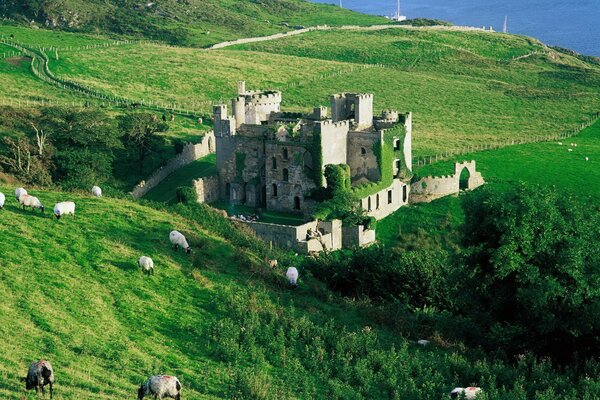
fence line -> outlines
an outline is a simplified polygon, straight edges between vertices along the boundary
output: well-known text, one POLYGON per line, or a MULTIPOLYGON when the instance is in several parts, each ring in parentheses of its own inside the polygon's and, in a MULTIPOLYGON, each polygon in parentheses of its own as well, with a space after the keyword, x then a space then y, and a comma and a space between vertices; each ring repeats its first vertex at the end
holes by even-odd
POLYGON ((71 91, 83 96, 96 99, 108 103, 123 107, 144 108, 162 112, 192 117, 199 116, 200 112, 198 110, 184 109, 180 107, 176 103, 168 104, 162 102, 158 102, 142 100, 134 100, 123 97, 104 94, 92 88, 73 81, 55 76, 49 69, 49 58, 43 48, 40 50, 31 49, 17 42, 0 38, 0 43, 13 47, 27 56, 31 58, 31 72, 38 78, 48 83, 63 89, 71 91))
POLYGON ((448 160, 465 154, 482 151, 490 150, 494 150, 514 145, 526 144, 566 139, 576 135, 596 122, 600 119, 600 112, 596 112, 594 115, 576 127, 567 131, 551 135, 537 135, 532 137, 511 139, 499 142, 485 144, 468 146, 455 150, 448 151, 431 156, 417 157, 413 158, 413 167, 420 167, 432 164, 439 161, 448 160))

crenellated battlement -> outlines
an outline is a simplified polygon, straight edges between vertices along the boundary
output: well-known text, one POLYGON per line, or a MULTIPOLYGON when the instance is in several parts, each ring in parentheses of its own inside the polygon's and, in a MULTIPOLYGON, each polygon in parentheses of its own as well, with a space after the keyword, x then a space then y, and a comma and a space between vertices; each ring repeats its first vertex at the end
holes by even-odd
POLYGON ((334 122, 334 121, 330 119, 318 122, 321 126, 328 127, 333 127, 337 128, 344 127, 349 127, 352 122, 353 124, 354 120, 346 120, 334 122))

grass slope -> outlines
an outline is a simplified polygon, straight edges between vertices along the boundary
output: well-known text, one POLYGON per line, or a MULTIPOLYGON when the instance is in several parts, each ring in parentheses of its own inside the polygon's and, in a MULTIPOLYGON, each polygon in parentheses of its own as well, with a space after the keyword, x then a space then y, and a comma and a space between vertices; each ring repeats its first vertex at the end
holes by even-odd
MULTIPOLYGON (((304 270, 300 288, 292 292, 283 285, 283 271, 272 273, 253 253, 234 246, 179 215, 127 201, 72 193, 32 190, 49 208, 55 201, 75 200, 78 216, 57 221, 48 215, 19 210, 11 195, 0 216, 0 330, 4 343, 0 361, 0 398, 22 399, 22 384, 19 380, 32 360, 47 358, 54 364, 57 379, 55 399, 114 399, 133 398, 138 384, 151 374, 175 374, 181 379, 186 399, 247 398, 257 399, 332 398, 392 398, 438 400, 457 384, 481 384, 490 398, 504 400, 534 398, 591 399, 598 382, 591 379, 573 386, 569 377, 556 374, 546 363, 533 366, 527 360, 514 367, 488 362, 442 341, 425 349, 410 346, 400 335, 377 325, 377 313, 368 313, 360 302, 345 303, 325 290, 304 270), (171 250, 167 235, 172 228, 185 232, 194 250, 193 257, 171 250), (143 277, 135 262, 142 253, 154 258, 156 271, 153 277, 143 277)), ((0 184, 2 193, 13 193, 6 184, 0 184)), ((198 214, 198 221, 206 221, 207 215, 198 214)))
MULTIPOLYGON (((590 204, 594 204, 600 197, 600 154, 600 121, 575 136, 564 140, 562 146, 555 142, 547 142, 512 146, 496 150, 471 153, 452 160, 440 162, 416 169, 418 176, 432 176, 449 175, 454 172, 454 161, 476 160, 478 170, 482 172, 485 180, 494 184, 512 185, 518 182, 534 185, 555 186, 566 192, 590 199, 590 204), (577 146, 570 146, 571 142, 577 146)), ((377 239, 386 245, 413 248, 416 244, 420 247, 436 244, 451 246, 457 244, 458 230, 465 217, 459 197, 448 197, 429 203, 406 207, 380 221, 377 226, 377 239)))
POLYGON ((275 0, 265 1, 243 0, 163 0, 159 2, 142 3, 114 0, 66 0, 59 3, 39 3, 31 0, 9 1, 0 5, 0 16, 4 15, 19 20, 35 20, 39 26, 50 25, 60 29, 141 36, 173 43, 201 46, 240 37, 268 35, 296 25, 331 25, 354 24, 360 25, 390 23, 384 18, 361 14, 330 5, 316 4, 299 0, 275 0), (37 8, 40 12, 34 13, 37 8))
POLYGON ((192 180, 216 174, 216 157, 214 154, 202 158, 179 169, 170 175, 159 184, 147 193, 144 198, 148 200, 158 201, 172 203, 176 202, 176 189, 181 186, 191 186, 192 180))
POLYGON ((235 81, 245 78, 248 87, 278 88, 284 90, 284 107, 295 110, 306 110, 316 105, 328 103, 329 94, 345 91, 375 92, 375 111, 390 108, 414 112, 415 133, 413 139, 414 155, 428 155, 472 145, 568 130, 600 108, 600 67, 568 55, 549 51, 534 39, 510 35, 430 29, 395 29, 381 32, 316 32, 281 40, 244 45, 238 49, 209 52, 152 46, 114 47, 64 55, 51 66, 58 74, 110 93, 165 102, 194 105, 208 111, 211 103, 230 98, 235 92, 235 81), (528 56, 513 62, 512 57, 528 56), (196 95, 191 101, 190 92, 196 95))

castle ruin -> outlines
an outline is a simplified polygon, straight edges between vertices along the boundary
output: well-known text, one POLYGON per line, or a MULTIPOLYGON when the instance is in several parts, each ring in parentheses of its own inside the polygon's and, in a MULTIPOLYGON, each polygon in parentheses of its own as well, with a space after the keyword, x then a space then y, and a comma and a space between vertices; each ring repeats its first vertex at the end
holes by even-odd
POLYGON ((236 204, 240 204, 272 211, 309 215, 316 205, 309 195, 313 189, 326 185, 322 171, 327 164, 347 164, 350 168, 353 187, 382 180, 382 168, 389 168, 397 181, 381 194, 376 194, 368 211, 375 214, 382 209, 396 210, 400 206, 408 202, 409 183, 400 175, 410 178, 412 151, 411 145, 412 125, 411 114, 400 114, 395 111, 385 111, 378 117, 373 116, 373 94, 344 93, 331 96, 331 117, 326 107, 317 107, 309 114, 281 112, 282 93, 278 91, 247 91, 244 82, 238 82, 238 96, 232 100, 231 115, 226 105, 215 105, 213 115, 219 185, 219 199, 236 204), (388 166, 380 166, 378 159, 385 144, 385 133, 393 129, 397 134, 392 138, 393 158, 388 166), (392 206, 383 208, 383 203, 392 206))

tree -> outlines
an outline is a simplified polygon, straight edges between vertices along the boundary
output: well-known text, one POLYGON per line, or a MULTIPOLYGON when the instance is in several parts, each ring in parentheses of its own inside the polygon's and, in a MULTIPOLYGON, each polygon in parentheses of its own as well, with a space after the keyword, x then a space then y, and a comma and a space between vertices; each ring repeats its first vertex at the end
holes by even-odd
POLYGON ((157 150, 164 141, 158 134, 168 130, 168 124, 162 121, 153 114, 147 113, 130 113, 119 118, 119 128, 123 134, 123 140, 126 146, 136 150, 140 171, 143 171, 144 162, 148 155, 157 150))
POLYGON ((486 344, 491 347, 503 347, 510 355, 532 350, 542 355, 549 355, 559 362, 568 362, 598 354, 600 342, 600 216, 597 209, 592 209, 582 201, 551 188, 520 185, 504 192, 488 187, 474 194, 465 201, 466 217, 464 243, 466 249, 463 256, 464 270, 463 311, 474 317, 487 332, 486 344))

